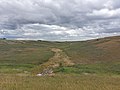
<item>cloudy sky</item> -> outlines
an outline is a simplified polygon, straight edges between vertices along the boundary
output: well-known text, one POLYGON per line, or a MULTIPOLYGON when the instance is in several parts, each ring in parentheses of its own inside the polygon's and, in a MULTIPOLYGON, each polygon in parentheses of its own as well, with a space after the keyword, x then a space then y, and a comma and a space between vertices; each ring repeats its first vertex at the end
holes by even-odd
POLYGON ((41 39, 42 40, 55 40, 59 41, 74 40, 85 40, 90 39, 103 37, 120 35, 120 0, 0 0, 0 38, 7 37, 5 38, 11 39, 15 39, 19 40, 23 39, 28 40, 28 39, 35 40, 41 39))

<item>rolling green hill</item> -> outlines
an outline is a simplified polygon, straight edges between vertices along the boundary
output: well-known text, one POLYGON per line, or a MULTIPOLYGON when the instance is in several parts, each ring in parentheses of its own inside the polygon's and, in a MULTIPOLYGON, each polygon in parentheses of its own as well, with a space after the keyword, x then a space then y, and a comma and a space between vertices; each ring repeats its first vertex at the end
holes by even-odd
POLYGON ((0 40, 0 90, 80 90, 80 88, 83 90, 119 90, 119 86, 120 82, 118 82, 120 79, 120 36, 116 36, 114 37, 110 37, 92 40, 85 41, 63 42, 58 42, 40 41, 42 40, 34 41, 27 41, 7 40, 0 40), (38 77, 37 74, 43 74, 43 77, 38 77), (85 83, 87 85, 84 87, 85 83))
MULTIPOLYGON (((82 65, 86 65, 95 64, 93 65, 100 64, 105 64, 106 67, 106 64, 115 64, 115 65, 120 63, 120 37, 118 36, 114 37, 110 37, 99 39, 85 41, 79 42, 57 42, 39 41, 24 41, 6 40, 0 40, 0 68, 6 68, 8 69, 13 68, 19 68, 19 67, 23 69, 26 68, 33 68, 42 64, 46 62, 51 58, 54 56, 55 52, 51 51, 52 48, 57 48, 62 50, 69 58, 73 63, 78 66, 82 64, 82 65)), ((2 71, 2 69, 0 71, 1 73, 2 71)))

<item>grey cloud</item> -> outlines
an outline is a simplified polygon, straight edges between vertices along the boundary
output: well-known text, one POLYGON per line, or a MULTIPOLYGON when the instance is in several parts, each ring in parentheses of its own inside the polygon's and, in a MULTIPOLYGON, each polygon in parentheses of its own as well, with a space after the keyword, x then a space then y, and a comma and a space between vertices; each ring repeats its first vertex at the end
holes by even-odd
POLYGON ((79 40, 95 38, 104 36, 115 35, 120 35, 120 1, 118 0, 0 0, 0 37, 5 37, 17 39, 35 39, 56 40, 79 40))

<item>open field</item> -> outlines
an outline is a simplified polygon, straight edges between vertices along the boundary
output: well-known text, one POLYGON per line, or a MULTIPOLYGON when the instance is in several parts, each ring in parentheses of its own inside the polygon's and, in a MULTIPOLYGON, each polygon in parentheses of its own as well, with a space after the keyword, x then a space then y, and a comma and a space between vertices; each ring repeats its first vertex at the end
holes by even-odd
POLYGON ((58 42, 38 41, 24 41, 0 40, 0 90, 120 90, 120 36, 115 36, 117 37, 111 37, 100 39, 86 41, 78 42, 58 42), (45 73, 43 72, 47 72, 47 74, 43 76, 39 77, 38 78, 37 74, 45 73), (49 74, 52 69, 52 76, 49 74))
POLYGON ((53 77, 49 77, 47 76, 43 77, 29 76, 20 76, 16 75, 18 76, 12 75, 14 76, 10 75, 1 75, 0 78, 0 90, 120 90, 120 77, 108 76, 104 76, 88 75, 74 75, 68 74, 70 75, 60 74, 62 75, 57 75, 53 77))

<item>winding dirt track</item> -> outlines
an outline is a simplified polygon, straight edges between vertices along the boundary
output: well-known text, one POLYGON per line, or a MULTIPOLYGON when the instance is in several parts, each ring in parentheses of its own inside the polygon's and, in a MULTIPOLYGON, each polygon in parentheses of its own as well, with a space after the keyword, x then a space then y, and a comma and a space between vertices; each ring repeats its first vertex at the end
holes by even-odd
POLYGON ((62 66, 71 66, 75 64, 69 59, 70 58, 66 55, 65 51, 64 53, 61 49, 56 48, 52 48, 51 51, 55 53, 53 57, 51 58, 46 62, 44 64, 40 65, 41 70, 42 68, 42 73, 46 72, 47 73, 52 72, 52 69, 55 68, 62 66))
POLYGON ((74 64, 66 54, 66 53, 61 50, 62 49, 52 48, 51 51, 55 52, 55 55, 51 58, 48 60, 53 63, 53 67, 60 66, 58 64, 62 65, 63 66, 69 66, 74 65, 74 64))

